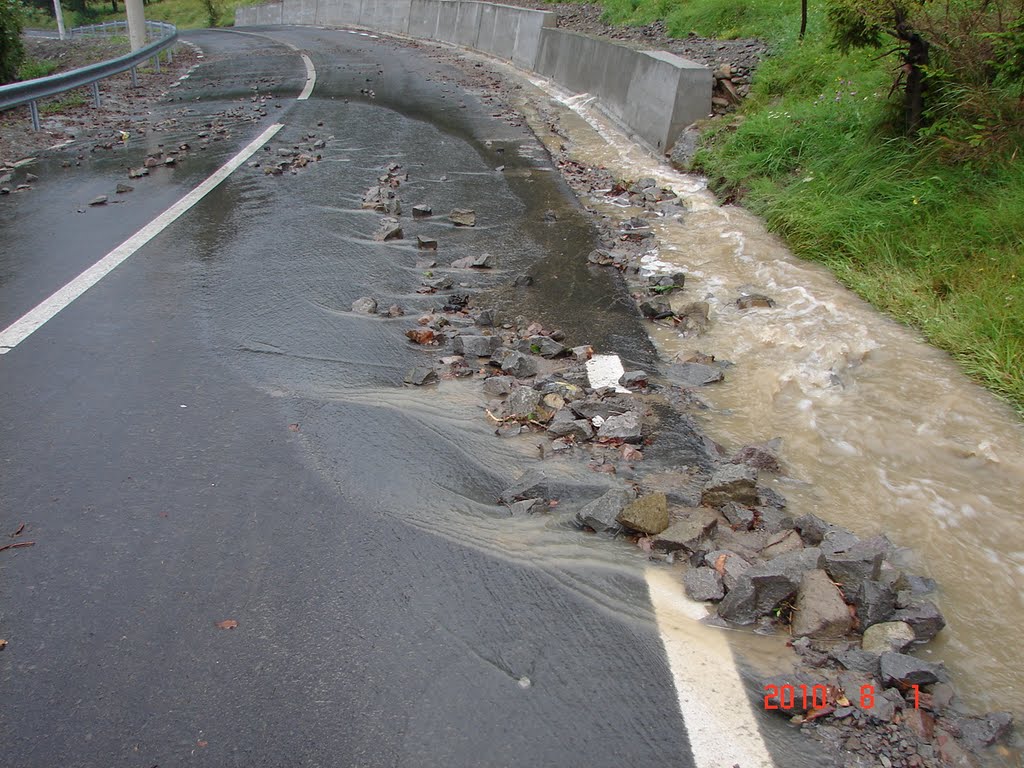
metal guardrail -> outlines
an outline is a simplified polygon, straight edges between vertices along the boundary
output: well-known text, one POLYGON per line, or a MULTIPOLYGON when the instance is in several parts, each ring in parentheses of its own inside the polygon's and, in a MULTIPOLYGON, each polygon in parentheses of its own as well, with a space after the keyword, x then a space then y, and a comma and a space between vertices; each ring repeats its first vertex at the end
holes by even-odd
MULTIPOLYGON (((91 86, 95 106, 100 107, 99 81, 130 70, 134 87, 138 85, 136 68, 148 59, 153 59, 155 71, 160 72, 160 55, 164 50, 168 50, 168 60, 173 61, 173 47, 178 41, 177 28, 172 24, 147 20, 146 26, 149 43, 135 52, 119 57, 56 75, 0 86, 0 111, 25 104, 29 105, 34 130, 41 129, 37 101, 78 87, 91 86)), ((119 32, 127 36, 127 22, 119 21, 76 28, 70 31, 70 37, 115 36, 119 32)))

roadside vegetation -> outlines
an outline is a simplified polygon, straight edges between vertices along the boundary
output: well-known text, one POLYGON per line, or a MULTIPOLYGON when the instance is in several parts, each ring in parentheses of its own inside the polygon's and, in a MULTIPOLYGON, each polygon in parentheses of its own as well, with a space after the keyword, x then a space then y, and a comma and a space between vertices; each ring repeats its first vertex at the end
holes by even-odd
POLYGON ((764 217, 771 229, 783 236, 797 255, 827 264, 843 282, 876 306, 912 326, 956 358, 968 374, 1024 412, 1024 150, 1024 3, 999 0, 949 0, 945 3, 892 0, 834 0, 810 6, 806 34, 800 40, 801 8, 796 0, 602 0, 608 22, 639 25, 662 18, 671 36, 758 37, 772 45, 772 56, 758 69, 750 95, 737 113, 709 124, 696 162, 722 197, 739 202, 764 217))

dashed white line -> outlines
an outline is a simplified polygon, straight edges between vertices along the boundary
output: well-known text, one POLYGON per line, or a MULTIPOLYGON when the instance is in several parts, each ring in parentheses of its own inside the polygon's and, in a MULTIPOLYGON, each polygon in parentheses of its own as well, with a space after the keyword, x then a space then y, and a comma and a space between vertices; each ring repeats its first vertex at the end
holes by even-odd
POLYGON ((224 180, 284 127, 279 123, 269 127, 226 163, 183 197, 94 264, 13 323, 0 333, 0 354, 6 354, 64 309, 190 209, 224 180))
POLYGON ((697 620, 707 613, 702 605, 689 600, 683 592, 678 580, 665 570, 651 568, 646 571, 646 581, 675 686, 695 765, 702 768, 775 768, 762 737, 728 644, 720 631, 705 626, 697 620))

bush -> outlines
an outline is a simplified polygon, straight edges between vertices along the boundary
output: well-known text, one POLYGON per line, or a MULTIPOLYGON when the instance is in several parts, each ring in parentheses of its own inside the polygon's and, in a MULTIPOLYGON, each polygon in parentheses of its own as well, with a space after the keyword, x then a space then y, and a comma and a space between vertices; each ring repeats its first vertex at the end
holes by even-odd
POLYGON ((16 0, 0 0, 0 84, 12 82, 16 78, 24 57, 24 51, 21 39, 22 24, 20 3, 16 0))

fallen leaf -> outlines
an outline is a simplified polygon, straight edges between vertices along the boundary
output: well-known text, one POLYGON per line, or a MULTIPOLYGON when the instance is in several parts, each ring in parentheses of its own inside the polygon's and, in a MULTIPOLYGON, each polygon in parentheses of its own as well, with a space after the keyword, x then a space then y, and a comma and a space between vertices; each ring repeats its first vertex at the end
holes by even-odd
POLYGON ((807 712, 802 721, 804 723, 812 721, 825 716, 834 712, 835 708, 828 705, 819 709, 811 709, 807 712))
POLYGON ((220 629, 225 630, 235 629, 238 625, 238 621, 231 619, 227 619, 219 622, 216 622, 216 626, 220 629))
POLYGON ((300 428, 298 423, 292 423, 294 424, 289 424, 288 427, 289 431, 295 432, 299 432, 300 428))
POLYGON ((35 542, 33 541, 29 541, 25 542, 21 542, 8 544, 0 547, 0 552, 10 549, 20 548, 34 546, 35 542))
POLYGON ((848 698, 844 695, 840 695, 836 697, 836 703, 843 707, 850 706, 850 702, 848 698))
POLYGON ((405 334, 411 341, 422 345, 431 343, 434 341, 435 335, 433 331, 428 329, 409 329, 405 334))
POLYGON ((201 748, 204 748, 208 746, 208 741, 204 740, 198 740, 197 742, 197 746, 201 748))
POLYGON ((0 639, 0 651, 4 650, 7 646, 8 645, 8 641, 4 639, 0 639))
POLYGON ((19 536, 25 530, 26 524, 22 522, 19 526, 10 536, 12 538, 19 536))

